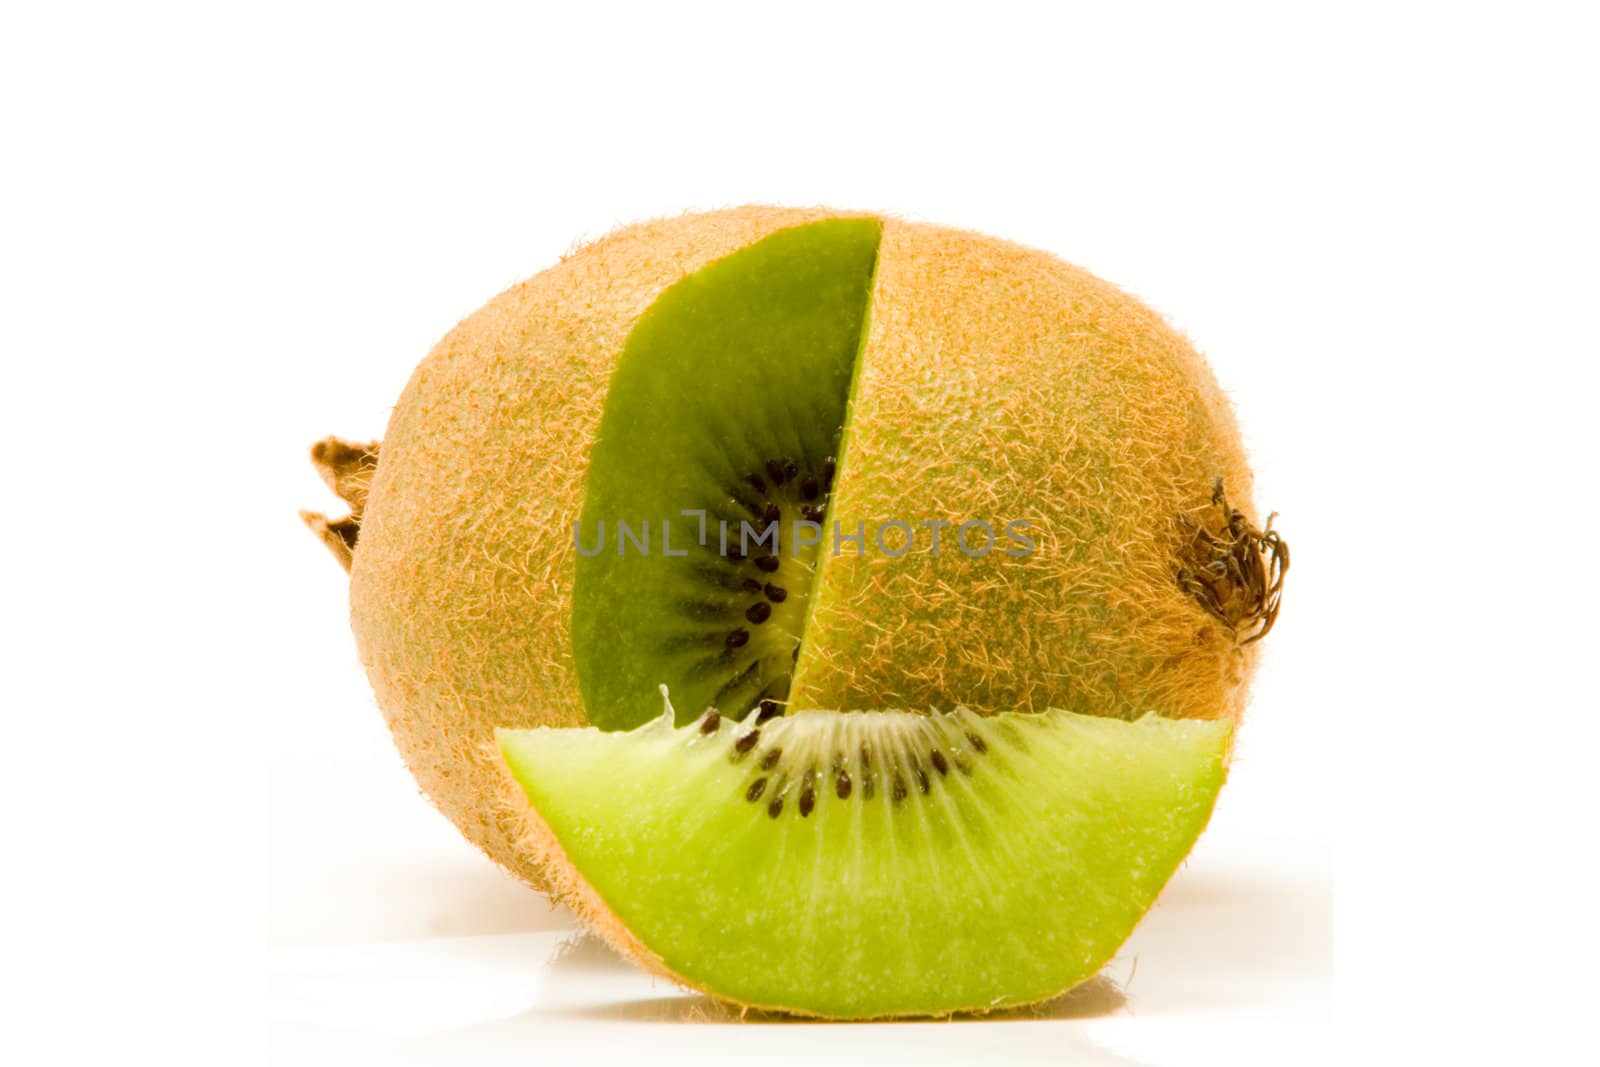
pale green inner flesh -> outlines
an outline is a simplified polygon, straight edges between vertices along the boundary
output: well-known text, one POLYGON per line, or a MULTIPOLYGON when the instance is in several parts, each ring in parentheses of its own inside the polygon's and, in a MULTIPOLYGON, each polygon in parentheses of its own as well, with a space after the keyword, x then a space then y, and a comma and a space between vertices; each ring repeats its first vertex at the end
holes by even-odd
POLYGON ((674 730, 664 718, 627 734, 593 729, 499 731, 500 746, 516 777, 572 862, 628 929, 677 973, 712 992, 742 1002, 837 1016, 938 1013, 1039 1000, 1091 977, 1125 939, 1202 830, 1224 777, 1229 724, 1148 716, 1133 722, 1053 712, 1006 715, 802 712, 754 727, 725 721, 707 734, 700 720, 674 730))
POLYGON ((664 292, 633 328, 613 373, 588 472, 583 512, 575 534, 578 551, 573 599, 573 649, 588 720, 607 729, 629 728, 643 722, 662 683, 687 717, 713 706, 738 719, 759 705, 779 711, 799 653, 820 546, 832 544, 825 511, 867 310, 881 227, 873 219, 831 219, 783 230, 705 267, 664 292), (778 552, 757 541, 776 520, 778 552), (795 536, 795 522, 818 525, 795 536))

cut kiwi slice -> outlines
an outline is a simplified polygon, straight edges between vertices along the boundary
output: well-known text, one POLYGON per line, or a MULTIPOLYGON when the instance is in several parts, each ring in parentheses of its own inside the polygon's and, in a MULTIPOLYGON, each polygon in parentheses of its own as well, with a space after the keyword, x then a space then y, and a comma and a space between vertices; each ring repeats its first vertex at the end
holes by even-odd
POLYGON ((574 533, 578 555, 573 592, 573 648, 588 721, 610 729, 637 726, 658 685, 666 684, 691 716, 709 706, 738 719, 759 708, 772 715, 786 699, 805 625, 819 547, 829 542, 826 515, 867 308, 881 227, 877 220, 842 218, 782 230, 689 276, 663 293, 635 325, 615 368, 590 460, 584 507, 574 533))
POLYGON ((1049 999, 1093 975, 1127 937, 1202 830, 1226 773, 1231 724, 1148 716, 1131 722, 1058 711, 1001 715, 802 711, 764 723, 736 723, 714 711, 675 727, 670 704, 661 719, 627 733, 548 728, 497 732, 533 847, 562 894, 618 946, 657 971, 731 1002, 830 1017, 855 1018, 979 1011, 1049 999))

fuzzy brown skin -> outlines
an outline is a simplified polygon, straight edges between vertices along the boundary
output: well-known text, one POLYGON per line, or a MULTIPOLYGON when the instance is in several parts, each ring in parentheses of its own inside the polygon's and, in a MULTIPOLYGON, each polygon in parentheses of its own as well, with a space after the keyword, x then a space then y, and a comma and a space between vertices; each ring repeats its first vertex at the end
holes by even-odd
POLYGON ((1248 510, 1252 480, 1231 408, 1202 357, 1155 313, 1108 283, 1045 253, 970 233, 891 221, 884 226, 867 338, 831 512, 857 522, 985 519, 995 527, 996 549, 985 558, 967 558, 956 548, 957 526, 944 528, 940 556, 931 554, 931 530, 898 561, 845 549, 824 567, 791 700, 796 707, 970 707, 989 710, 1061 708, 1084 713, 1130 717, 1152 710, 1174 717, 1215 717, 1240 712, 1254 657, 1230 628, 1198 607, 1175 580, 1188 518, 1214 527, 1226 520, 1210 508, 1217 479, 1248 510), (1025 519, 1038 548, 1025 560, 1003 556, 1003 525, 1025 519))
POLYGON ((500 773, 483 744, 496 726, 579 725, 585 722, 570 649, 570 601, 573 583, 572 521, 581 511, 589 447, 600 419, 612 368, 633 325, 664 289, 714 259, 738 250, 777 230, 839 213, 819 210, 747 208, 645 223, 604 238, 491 301, 444 338, 414 373, 391 415, 351 571, 352 624, 362 659, 400 751, 425 794, 476 844, 518 876, 540 886, 539 872, 491 801, 500 773))
MULTIPOLYGON (((978 235, 885 219, 870 316, 831 517, 920 520, 1028 520, 1038 549, 1030 559, 966 558, 950 549, 955 527, 945 528, 943 552, 826 560, 792 696, 793 707, 971 706, 982 709, 1059 707, 1104 715, 1234 716, 1242 707, 1255 653, 1228 620, 1208 611, 1180 583, 1199 527, 1221 535, 1228 518, 1211 503, 1217 478, 1247 518, 1252 482, 1231 410, 1202 358, 1154 313, 1116 288, 1046 254, 978 235)), ((487 744, 493 728, 584 723, 571 647, 572 521, 582 510, 586 465, 614 364, 635 321, 665 289, 692 271, 778 230, 841 212, 746 208, 640 224, 604 239, 494 300, 447 335, 413 375, 391 417, 352 558, 352 623, 364 663, 400 750, 425 792, 475 844, 522 878, 543 884, 521 820, 494 802, 503 775, 487 744)))

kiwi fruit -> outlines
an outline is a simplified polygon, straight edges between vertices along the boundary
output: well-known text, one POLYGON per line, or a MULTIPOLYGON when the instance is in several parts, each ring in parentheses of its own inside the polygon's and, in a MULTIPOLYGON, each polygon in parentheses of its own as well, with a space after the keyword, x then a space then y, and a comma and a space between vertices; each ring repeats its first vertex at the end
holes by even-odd
POLYGON ((1117 719, 1057 711, 1003 714, 803 711, 761 724, 735 722, 712 709, 687 726, 675 726, 670 714, 626 734, 582 728, 501 731, 498 739, 514 781, 506 796, 525 819, 527 848, 543 861, 556 888, 614 945, 651 970, 735 1004, 838 1019, 991 1011, 1053 997, 1093 975, 1126 938, 1206 823, 1225 773, 1231 725, 1227 720, 1117 719))
POLYGON ((503 803, 494 728, 642 726, 663 683, 689 717, 713 706, 726 721, 767 720, 806 708, 968 708, 978 715, 1049 710, 1132 722, 1153 711, 1172 719, 1233 720, 1242 709, 1260 638, 1275 621, 1288 550, 1253 511, 1251 476, 1232 411, 1201 356, 1154 312, 1111 285, 1042 252, 963 231, 849 212, 750 207, 643 223, 605 237, 495 299, 454 328, 412 374, 380 443, 322 442, 312 458, 352 510, 345 520, 307 514, 306 522, 350 570, 351 619, 361 657, 397 744, 424 791, 467 836, 510 870, 542 886, 546 859, 527 845, 524 818, 503 803))

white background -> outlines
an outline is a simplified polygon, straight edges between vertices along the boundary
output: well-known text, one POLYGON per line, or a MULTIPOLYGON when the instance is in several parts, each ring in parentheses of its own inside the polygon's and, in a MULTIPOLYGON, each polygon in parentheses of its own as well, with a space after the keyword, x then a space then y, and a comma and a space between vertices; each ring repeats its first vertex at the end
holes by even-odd
POLYGON ((1142 1065, 1377 1060, 1582 1062, 1593 1046, 1570 1037, 1594 993, 1596 538, 1596 32, 1577 6, 1163 9, 811 5, 779 15, 753 5, 483 9, 424 19, 389 6, 35 5, 0 22, 0 444, 5 450, 4 711, 1 1060, 26 1063, 136 1055, 158 1062, 425 1063, 1004 1061, 1142 1065), (709 1004, 633 974, 470 849, 415 793, 366 690, 346 627, 343 574, 297 523, 298 506, 334 507, 303 456, 319 436, 377 437, 412 366, 460 316, 581 240, 642 217, 754 201, 870 208, 982 230, 1054 251, 1141 295, 1196 339, 1233 395, 1258 469, 1258 503, 1279 512, 1296 560, 1230 782, 1208 835, 1103 982, 1039 1015, 946 1025, 738 1025, 709 1004))

